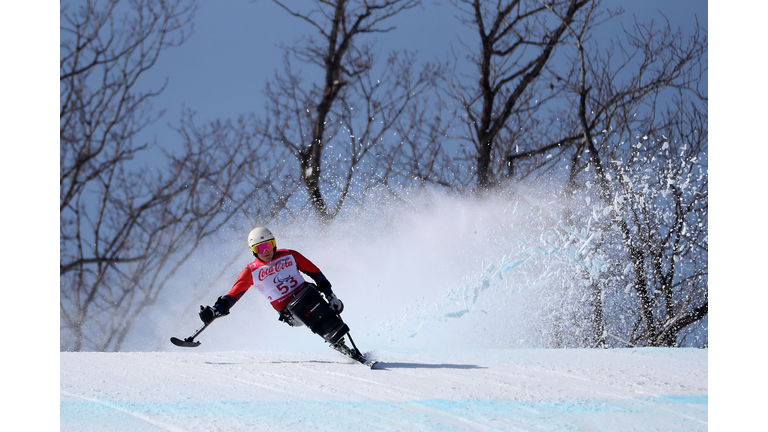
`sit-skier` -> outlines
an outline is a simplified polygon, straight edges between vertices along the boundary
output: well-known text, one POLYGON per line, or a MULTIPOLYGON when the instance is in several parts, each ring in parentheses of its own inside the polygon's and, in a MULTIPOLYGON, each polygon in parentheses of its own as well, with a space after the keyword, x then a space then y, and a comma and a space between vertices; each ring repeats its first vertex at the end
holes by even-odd
POLYGON ((199 316, 206 325, 220 317, 229 314, 232 306, 254 285, 270 302, 279 315, 278 319, 294 327, 305 325, 312 331, 320 336, 336 350, 349 357, 362 362, 367 362, 351 340, 353 348, 345 346, 344 336, 348 334, 349 328, 341 319, 339 315, 344 309, 343 303, 334 295, 329 281, 316 265, 297 251, 288 249, 277 249, 274 235, 266 227, 257 227, 249 233, 247 243, 256 259, 250 263, 242 270, 230 291, 225 295, 219 297, 213 306, 201 306, 199 316), (301 273, 313 278, 314 284, 305 281, 301 273))

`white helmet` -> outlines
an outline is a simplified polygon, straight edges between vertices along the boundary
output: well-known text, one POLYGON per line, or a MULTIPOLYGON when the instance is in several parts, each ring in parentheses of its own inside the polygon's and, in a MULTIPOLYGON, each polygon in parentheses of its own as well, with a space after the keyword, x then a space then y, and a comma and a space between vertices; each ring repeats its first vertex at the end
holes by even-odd
POLYGON ((273 234, 265 227, 258 227, 250 231, 247 242, 249 247, 253 250, 256 245, 271 240, 274 248, 276 245, 275 238, 273 234))

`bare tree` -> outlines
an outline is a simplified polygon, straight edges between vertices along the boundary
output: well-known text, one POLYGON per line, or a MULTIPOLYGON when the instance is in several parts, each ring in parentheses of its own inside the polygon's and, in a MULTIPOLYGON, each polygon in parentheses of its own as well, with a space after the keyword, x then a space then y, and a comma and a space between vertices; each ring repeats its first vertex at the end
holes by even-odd
MULTIPOLYGON (((572 74, 564 78, 565 93, 577 108, 574 122, 581 136, 573 145, 564 193, 568 205, 565 218, 570 225, 577 223, 572 212, 573 198, 576 190, 590 188, 590 180, 594 181, 593 193, 611 217, 600 235, 599 247, 607 248, 610 242, 607 230, 614 227, 620 234, 621 246, 614 259, 614 270, 626 268, 622 263, 629 263, 632 270, 632 283, 638 306, 637 316, 642 324, 642 331, 625 331, 621 340, 655 346, 675 344, 678 331, 706 316, 706 283, 697 285, 693 296, 697 299, 683 307, 676 303, 680 294, 671 288, 674 279, 703 281, 707 265, 682 271, 669 261, 682 259, 679 252, 701 242, 701 238, 674 236, 675 245, 669 245, 671 233, 681 229, 683 221, 706 212, 706 174, 689 187, 698 191, 687 195, 672 188, 674 200, 660 199, 658 193, 665 197, 671 188, 661 180, 655 184, 647 180, 654 176, 673 182, 685 177, 676 159, 691 162, 701 172, 700 158, 706 151, 706 117, 695 105, 707 103, 699 88, 705 69, 706 39, 697 27, 687 39, 667 23, 659 29, 652 23, 636 23, 626 34, 626 45, 617 40, 603 53, 595 45, 590 52, 586 46, 591 20, 579 29, 571 28, 576 49, 572 74), (684 151, 674 155, 659 147, 668 146, 673 136, 684 151), (676 99, 666 112, 660 112, 660 101, 676 99), (680 213, 672 223, 663 217, 674 209, 680 213), (665 301, 659 306, 653 292, 663 293, 665 301), (686 94, 695 96, 692 107, 685 106, 686 94), (662 320, 655 312, 659 307, 667 312, 662 320)), ((618 271, 615 278, 605 278, 590 284, 595 340, 602 345, 607 334, 602 301, 608 289, 627 302, 628 298, 608 283, 618 283, 625 278, 618 271)))
MULTIPOLYGON (((151 110, 150 100, 163 90, 140 90, 137 84, 140 77, 155 64, 162 50, 182 44, 189 36, 196 7, 194 3, 147 1, 134 2, 126 9, 116 0, 103 2, 89 1, 71 11, 67 4, 61 7, 60 120, 61 306, 62 331, 67 331, 71 338, 62 336, 62 348, 79 350, 85 347, 84 326, 88 316, 102 313, 88 308, 98 296, 108 268, 139 262, 146 253, 128 254, 120 253, 131 238, 122 230, 136 228, 136 219, 126 226, 108 216, 107 208, 126 214, 149 212, 167 193, 162 186, 134 206, 132 201, 147 190, 134 194, 130 188, 141 189, 147 184, 126 173, 123 167, 140 152, 149 148, 148 144, 134 145, 133 138, 157 117, 151 110), (114 237, 104 237, 105 232, 117 233, 114 237), (121 9, 122 17, 116 18, 121 9)), ((123 297, 105 300, 104 310, 119 305, 123 297)), ((156 238, 159 233, 146 226, 148 237, 156 238)), ((99 349, 105 344, 94 343, 90 348, 99 349)))
POLYGON ((455 107, 455 113, 466 129, 464 138, 474 144, 467 149, 474 154, 475 166, 471 172, 476 178, 476 185, 479 190, 488 190, 497 184, 496 176, 505 174, 503 170, 508 164, 503 157, 496 156, 503 133, 511 127, 512 134, 504 141, 509 145, 515 145, 515 139, 524 124, 508 124, 513 120, 526 122, 531 120, 530 113, 538 108, 542 102, 537 99, 536 94, 541 94, 536 87, 539 78, 553 58, 555 51, 569 36, 568 27, 578 16, 579 12, 590 0, 560 0, 547 3, 536 1, 514 0, 491 4, 477 0, 455 0, 454 5, 464 13, 463 23, 478 31, 480 43, 476 52, 471 47, 468 60, 477 66, 477 75, 472 77, 462 77, 455 72, 446 79, 445 90, 448 98, 455 107))
POLYGON ((372 154, 378 156, 396 153, 382 148, 389 144, 385 132, 395 128, 402 114, 416 97, 424 92, 434 79, 434 71, 429 64, 417 73, 415 56, 407 53, 392 53, 382 67, 378 65, 373 43, 362 37, 391 31, 395 27, 384 27, 385 23, 398 14, 419 4, 421 0, 391 0, 359 1, 340 0, 336 1, 317 1, 309 12, 297 11, 280 1, 274 1, 292 15, 308 23, 317 30, 317 37, 308 37, 287 49, 284 72, 277 75, 267 87, 269 127, 265 132, 271 140, 289 148, 299 162, 300 175, 318 220, 328 222, 339 213, 356 179, 363 183, 388 172, 385 161, 365 157, 372 154), (302 76, 291 64, 291 55, 303 64, 320 67, 324 78, 318 83, 304 84, 302 76), (361 169, 367 169, 370 176, 359 176, 361 169))
MULTIPOLYGON (((557 340, 555 346, 676 345, 694 333, 707 312, 706 216, 707 200, 706 161, 706 105, 705 84, 707 41, 699 25, 688 35, 666 22, 630 23, 624 33, 597 38, 599 28, 605 21, 621 19, 622 10, 604 10, 599 2, 507 2, 495 4, 458 0, 455 4, 466 13, 464 22, 480 32, 480 48, 467 57, 477 66, 478 75, 459 75, 457 68, 444 79, 445 108, 454 112, 452 123, 466 126, 449 138, 471 142, 450 159, 459 188, 468 186, 473 175, 480 192, 507 183, 512 196, 516 187, 562 181, 565 210, 548 250, 569 258, 557 269, 565 283, 545 294, 554 308, 541 317, 557 340), (465 169, 475 159, 475 169, 465 169)), ((541 227, 553 222, 541 220, 541 227)))
POLYGON ((384 170, 377 176, 381 183, 394 193, 395 185, 399 188, 412 186, 417 187, 432 185, 454 191, 463 191, 459 170, 453 169, 456 161, 447 138, 450 124, 440 120, 445 115, 439 102, 433 104, 428 98, 420 98, 410 105, 393 128, 394 132, 391 145, 380 147, 375 159, 384 170))
POLYGON ((600 199, 601 192, 592 170, 579 175, 579 187, 572 201, 572 232, 589 227, 589 241, 562 242, 578 251, 573 260, 602 263, 595 269, 584 268, 581 278, 585 296, 581 298, 583 311, 579 314, 590 317, 580 332, 592 336, 586 346, 673 346, 687 344, 701 346, 706 344, 706 335, 699 326, 708 313, 707 260, 708 214, 707 145, 707 128, 706 113, 684 99, 680 99, 660 115, 658 127, 650 130, 643 128, 644 122, 624 127, 624 134, 613 133, 611 140, 620 139, 622 149, 603 170, 611 197, 609 205, 600 199))
MULTIPOLYGON (((255 150, 245 137, 235 146, 211 146, 202 141, 186 141, 179 156, 167 154, 167 166, 162 173, 150 168, 127 171, 124 164, 117 164, 88 185, 89 190, 76 196, 79 207, 69 207, 72 217, 62 218, 64 247, 62 251, 61 288, 62 341, 67 349, 120 350, 123 342, 144 310, 152 306, 169 280, 197 248, 227 224, 255 194, 254 189, 266 189, 272 186, 266 176, 257 182, 247 182, 249 189, 238 188, 250 173, 266 170, 253 164, 255 150)), ((249 208, 252 216, 267 219, 272 212, 264 205, 264 210, 249 208)))
POLYGON ((139 78, 156 63, 162 49, 181 45, 188 37, 192 29, 191 21, 196 7, 193 1, 183 7, 182 2, 139 1, 134 3, 118 24, 115 17, 120 0, 109 0, 100 8, 100 2, 90 0, 72 12, 68 12, 69 5, 61 5, 60 111, 61 168, 60 177, 60 212, 64 210, 89 182, 118 163, 130 159, 138 152, 147 148, 146 144, 133 146, 132 138, 157 118, 151 111, 150 100, 164 89, 140 91, 137 85, 139 78))
POLYGON ((61 348, 65 350, 120 350, 142 313, 152 306, 167 283, 197 248, 240 214, 265 221, 281 211, 294 189, 280 187, 280 183, 271 181, 270 174, 279 172, 284 156, 265 145, 255 131, 260 129, 253 118, 242 118, 237 122, 216 122, 196 128, 191 112, 184 115, 179 130, 181 142, 175 152, 135 142, 137 135, 157 118, 149 101, 161 91, 142 90, 137 83, 140 77, 154 65, 163 49, 181 44, 188 38, 195 7, 194 3, 144 0, 124 5, 115 0, 102 4, 90 1, 70 12, 66 6, 62 8, 60 131, 60 302, 61 348), (134 159, 141 157, 152 161, 145 166, 134 159))

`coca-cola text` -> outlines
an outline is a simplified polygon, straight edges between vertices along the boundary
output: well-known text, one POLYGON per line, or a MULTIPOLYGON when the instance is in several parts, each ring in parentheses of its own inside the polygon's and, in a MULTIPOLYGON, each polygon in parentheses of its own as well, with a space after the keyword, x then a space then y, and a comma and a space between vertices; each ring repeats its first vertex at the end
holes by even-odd
POLYGON ((271 265, 262 267, 259 269, 258 276, 259 281, 264 281, 268 277, 285 269, 294 265, 294 263, 290 256, 276 261, 271 265))

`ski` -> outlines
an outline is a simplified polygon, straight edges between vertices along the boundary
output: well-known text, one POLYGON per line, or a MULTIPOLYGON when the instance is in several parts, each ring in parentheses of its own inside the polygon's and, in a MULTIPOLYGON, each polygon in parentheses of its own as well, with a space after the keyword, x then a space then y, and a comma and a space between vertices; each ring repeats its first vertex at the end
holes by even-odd
POLYGON ((346 357, 351 359, 361 364, 373 369, 378 362, 370 359, 366 358, 364 354, 358 350, 351 338, 352 337, 347 334, 354 348, 349 348, 345 343, 343 337, 338 343, 328 346, 332 349, 338 352, 346 357))
POLYGON ((361 356, 361 357, 358 361, 362 364, 372 369, 377 365, 378 361, 370 360, 369 360, 363 356, 361 356))
POLYGON ((355 352, 347 349, 345 350, 346 347, 340 347, 337 345, 330 345, 330 348, 338 352, 346 357, 370 368, 372 370, 377 363, 377 361, 367 359, 362 353, 355 352))
POLYGON ((209 326, 212 321, 206 324, 205 324, 194 333, 193 335, 182 340, 182 339, 175 337, 171 337, 170 340, 174 345, 181 347, 197 347, 202 343, 198 341, 194 341, 194 338, 198 336, 202 331, 209 326))
POLYGON ((192 341, 191 338, 187 338, 183 340, 176 337, 171 337, 170 340, 174 345, 181 347, 196 347, 198 346, 202 343, 198 341, 192 341))

